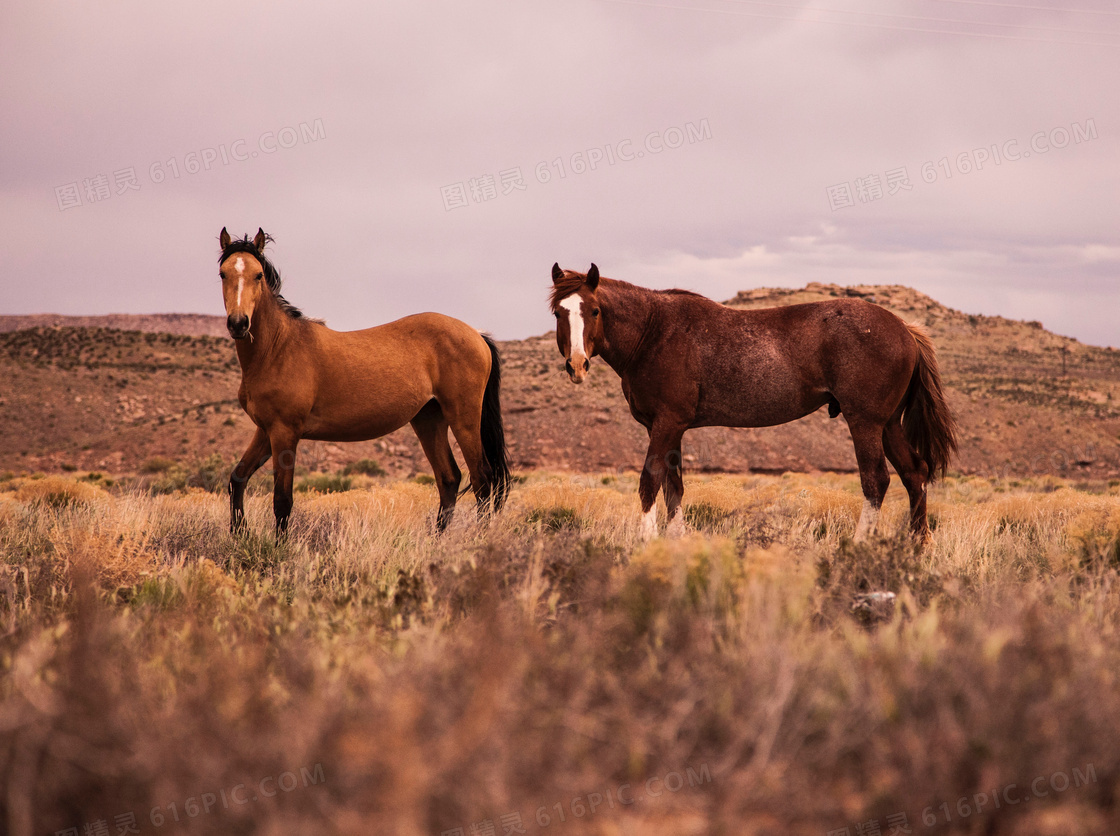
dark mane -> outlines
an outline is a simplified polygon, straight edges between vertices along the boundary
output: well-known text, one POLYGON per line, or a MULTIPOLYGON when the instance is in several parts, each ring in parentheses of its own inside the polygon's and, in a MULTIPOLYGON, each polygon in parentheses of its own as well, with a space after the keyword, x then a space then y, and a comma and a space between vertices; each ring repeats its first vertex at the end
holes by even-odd
MULTIPOLYGON (((224 248, 218 261, 219 265, 231 256, 238 253, 246 253, 251 255, 261 263, 267 284, 281 308, 289 317, 296 319, 303 318, 302 312, 283 297, 280 292, 282 283, 280 273, 256 246, 247 234, 244 238, 232 240, 228 246, 224 248)), ((273 240, 271 236, 265 235, 266 243, 273 240)))
MULTIPOLYGON (((559 280, 554 282, 551 290, 549 302, 552 312, 558 310, 559 302, 581 288, 586 279, 586 274, 565 270, 559 280)), ((611 282, 613 286, 621 285, 647 293, 691 296, 701 298, 708 298, 692 291, 680 289, 655 290, 642 287, 625 282, 603 278, 599 281, 611 282)))

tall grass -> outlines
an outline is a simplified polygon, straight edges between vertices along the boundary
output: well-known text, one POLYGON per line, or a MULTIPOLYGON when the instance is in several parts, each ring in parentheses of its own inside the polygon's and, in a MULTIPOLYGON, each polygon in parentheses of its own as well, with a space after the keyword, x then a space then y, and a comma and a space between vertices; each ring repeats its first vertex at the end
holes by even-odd
POLYGON ((682 539, 639 543, 635 479, 534 474, 515 488, 502 515, 481 523, 465 500, 450 531, 435 536, 433 487, 370 480, 366 489, 298 496, 289 539, 275 543, 268 497, 250 497, 247 534, 228 533, 226 498, 197 489, 166 495, 103 489, 79 480, 15 478, 0 484, 0 823, 14 836, 106 826, 112 834, 130 813, 141 833, 461 834, 514 832, 515 814, 526 833, 764 834, 890 831, 901 815, 913 833, 1102 834, 1119 832, 1120 726, 1120 606, 1117 602, 1120 504, 1108 488, 951 478, 930 495, 935 531, 925 551, 892 532, 905 526, 905 495, 891 490, 880 540, 850 543, 860 504, 857 479, 843 475, 690 479, 685 509, 692 531, 682 539), (895 606, 869 620, 851 614, 859 595, 896 592, 895 606))

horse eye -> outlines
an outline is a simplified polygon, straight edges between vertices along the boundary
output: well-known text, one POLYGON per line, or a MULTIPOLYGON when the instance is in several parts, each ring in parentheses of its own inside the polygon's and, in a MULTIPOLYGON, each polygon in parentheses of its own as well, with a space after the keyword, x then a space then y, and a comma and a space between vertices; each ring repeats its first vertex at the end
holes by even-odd
POLYGON ((261 273, 256 276, 256 280, 259 281, 263 278, 263 273, 261 273))
POLYGON ((598 317, 600 313, 600 309, 595 309, 591 312, 593 317, 598 317))

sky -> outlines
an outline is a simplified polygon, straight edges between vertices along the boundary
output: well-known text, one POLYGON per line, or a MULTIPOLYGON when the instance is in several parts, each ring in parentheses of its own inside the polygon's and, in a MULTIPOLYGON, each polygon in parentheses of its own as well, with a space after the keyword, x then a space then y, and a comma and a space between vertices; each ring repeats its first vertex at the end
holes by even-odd
POLYGON ((216 264, 220 228, 239 235, 265 228, 288 300, 337 329, 363 328, 423 310, 443 311, 505 340, 541 334, 553 327, 546 303, 552 262, 652 287, 683 287, 723 301, 743 289, 814 282, 906 284, 966 312, 1040 321, 1052 330, 1098 345, 1120 345, 1120 7, 1109 0, 633 0, 573 0, 163 4, 125 0, 110 5, 48 1, 0 5, 0 313, 224 313, 216 264))

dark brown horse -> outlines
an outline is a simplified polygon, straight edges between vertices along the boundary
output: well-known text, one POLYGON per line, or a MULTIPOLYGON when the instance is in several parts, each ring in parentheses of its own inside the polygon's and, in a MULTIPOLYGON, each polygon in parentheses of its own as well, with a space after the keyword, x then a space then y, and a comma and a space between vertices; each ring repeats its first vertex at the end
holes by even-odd
POLYGON ((656 535, 656 495, 663 485, 671 534, 684 529, 680 509, 683 492, 681 442, 686 429, 708 426, 761 427, 791 422, 827 405, 831 416, 844 414, 853 440, 865 501, 855 535, 860 540, 873 532, 890 479, 886 464, 889 458, 910 496, 910 530, 923 541, 928 535, 926 491, 928 483, 944 472, 957 446, 955 421, 943 395, 934 349, 926 334, 883 308, 860 299, 844 299, 753 310, 734 310, 686 290, 653 291, 600 276, 594 263, 586 275, 553 266, 550 304, 557 320, 557 343, 572 382, 581 383, 590 369, 589 358, 600 355, 621 378, 623 392, 634 418, 648 430, 650 442, 639 485, 643 538, 656 535))
POLYGON ((433 469, 440 500, 437 525, 441 531, 450 522, 462 479, 448 440, 449 427, 463 452, 480 513, 491 503, 495 511, 501 507, 510 483, 500 404, 500 359, 493 341, 459 320, 433 313, 419 314, 366 330, 338 332, 305 317, 280 295, 281 276, 262 252, 270 238, 260 229, 255 237, 233 240, 223 227, 220 236, 220 272, 229 333, 234 338, 242 372, 239 401, 257 427, 256 434, 230 477, 231 530, 244 524, 243 500, 246 481, 271 457, 275 474, 274 509, 278 534, 285 532, 291 508, 297 445, 301 439, 356 441, 381 437, 410 422, 433 469))

